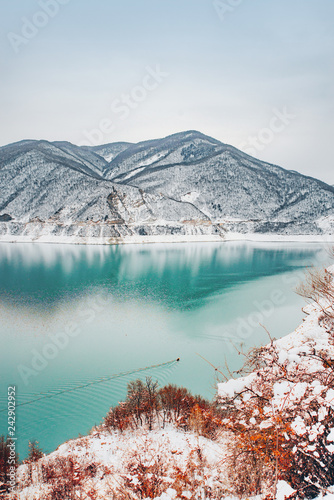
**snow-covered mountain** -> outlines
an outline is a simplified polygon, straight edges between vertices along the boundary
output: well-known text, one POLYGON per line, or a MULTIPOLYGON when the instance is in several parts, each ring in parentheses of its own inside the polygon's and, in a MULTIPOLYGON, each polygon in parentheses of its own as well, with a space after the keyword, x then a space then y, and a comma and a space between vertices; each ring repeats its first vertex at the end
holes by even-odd
POLYGON ((334 188, 318 180, 255 159, 232 147, 193 130, 160 139, 133 144, 122 142, 98 146, 76 146, 70 143, 26 140, 0 148, 0 239, 10 241, 64 241, 101 243, 135 241, 156 241, 160 239, 221 239, 232 234, 309 235, 334 234, 334 188))

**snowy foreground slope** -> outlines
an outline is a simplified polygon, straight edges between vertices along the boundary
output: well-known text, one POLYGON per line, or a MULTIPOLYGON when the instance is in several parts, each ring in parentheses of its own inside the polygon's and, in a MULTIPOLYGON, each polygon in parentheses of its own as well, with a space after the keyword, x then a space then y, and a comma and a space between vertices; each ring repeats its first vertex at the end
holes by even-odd
POLYGON ((218 385, 218 396, 227 417, 224 421, 228 428, 237 432, 239 436, 237 451, 233 463, 241 476, 252 467, 262 478, 263 482, 273 483, 277 478, 284 479, 297 490, 297 498, 315 498, 319 493, 326 494, 331 490, 334 484, 334 303, 333 267, 323 271, 310 271, 305 283, 300 290, 312 302, 305 309, 307 316, 303 323, 291 334, 278 340, 274 340, 267 346, 256 349, 248 355, 248 364, 252 371, 248 375, 218 385), (256 467, 249 459, 256 451, 256 467), (243 460, 248 460, 248 465, 244 466, 243 460), (271 470, 266 466, 271 460, 271 470))
MULTIPOLYGON (((121 493, 131 492, 140 480, 139 475, 140 471, 131 473, 131 465, 137 461, 139 456, 144 465, 151 468, 152 481, 156 481, 158 486, 160 480, 165 483, 164 492, 155 498, 165 500, 178 498, 174 486, 177 471, 186 475, 189 464, 197 462, 199 450, 201 452, 204 464, 202 472, 203 485, 198 485, 199 499, 201 490, 206 486, 220 488, 226 481, 222 464, 223 452, 220 445, 209 440, 191 433, 181 432, 171 427, 163 430, 149 431, 142 429, 135 431, 129 431, 122 433, 95 432, 90 436, 69 442, 59 447, 57 451, 35 463, 32 478, 32 484, 22 489, 17 496, 21 500, 27 500, 42 499, 44 494, 50 493, 50 485, 43 481, 42 467, 46 468, 52 464, 56 464, 59 459, 72 458, 75 470, 75 474, 79 477, 86 470, 93 469, 93 474, 88 474, 81 488, 83 499, 91 498, 86 494, 91 491, 96 491, 96 497, 90 497, 99 499, 126 498, 143 498, 139 496, 122 497, 121 493), (156 468, 155 465, 160 458, 161 463, 156 468), (128 489, 125 483, 130 483, 128 489)), ((18 479, 21 484, 29 483, 29 465, 21 465, 18 471, 18 479)), ((188 498, 186 485, 183 489, 184 498, 188 498)))
POLYGON ((331 283, 326 292, 327 300, 306 307, 307 318, 294 332, 257 350, 248 375, 218 384, 219 415, 217 424, 218 432, 203 436, 201 415, 197 406, 192 414, 192 425, 185 430, 178 426, 178 419, 162 427, 158 418, 151 431, 145 424, 123 430, 111 428, 107 423, 93 430, 90 435, 63 444, 55 452, 36 461, 18 466, 18 487, 13 495, 7 499, 32 500, 46 500, 56 498, 55 493, 66 475, 73 492, 74 498, 102 500, 106 498, 133 499, 153 498, 163 500, 182 500, 247 498, 251 497, 282 500, 290 495, 292 499, 334 498, 334 331, 333 322, 334 302, 332 280, 334 267, 324 273, 326 283, 331 283))
POLYGON ((158 140, 146 141, 138 144, 118 143, 100 146, 76 146, 70 143, 27 140, 0 148, 0 241, 36 241, 86 243, 105 243, 206 240, 217 241, 252 234, 259 238, 301 238, 308 235, 314 239, 334 234, 334 188, 318 180, 259 161, 234 148, 195 131, 189 131, 158 140))

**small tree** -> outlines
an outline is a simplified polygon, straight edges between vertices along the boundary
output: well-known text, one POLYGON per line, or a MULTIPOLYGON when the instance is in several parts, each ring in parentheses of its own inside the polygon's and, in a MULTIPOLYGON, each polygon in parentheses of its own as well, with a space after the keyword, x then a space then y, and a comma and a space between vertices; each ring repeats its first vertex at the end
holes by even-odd
POLYGON ((39 459, 41 459, 44 455, 43 451, 40 449, 38 441, 34 441, 30 442, 29 440, 28 449, 28 456, 25 462, 27 465, 27 476, 28 484, 30 483, 31 484, 33 480, 33 471, 38 471, 38 467, 37 463, 39 459))
POLYGON ((174 422, 178 420, 186 405, 186 400, 189 395, 189 391, 183 387, 178 387, 174 385, 170 384, 160 389, 158 394, 160 399, 163 419, 163 428, 167 422, 174 422))
POLYGON ((29 440, 29 444, 28 446, 29 450, 28 455, 26 462, 31 462, 29 463, 36 462, 41 458, 45 455, 44 454, 42 450, 39 446, 39 445, 38 441, 34 441, 30 442, 29 440))
POLYGON ((158 388, 158 382, 153 382, 151 377, 146 377, 145 396, 145 413, 146 421, 148 424, 150 430, 152 430, 153 422, 155 416, 157 416, 159 407, 158 388))
POLYGON ((125 405, 133 416, 136 424, 139 425, 143 425, 143 416, 145 396, 145 386, 142 380, 138 379, 135 381, 133 381, 128 384, 128 388, 126 400, 125 405))

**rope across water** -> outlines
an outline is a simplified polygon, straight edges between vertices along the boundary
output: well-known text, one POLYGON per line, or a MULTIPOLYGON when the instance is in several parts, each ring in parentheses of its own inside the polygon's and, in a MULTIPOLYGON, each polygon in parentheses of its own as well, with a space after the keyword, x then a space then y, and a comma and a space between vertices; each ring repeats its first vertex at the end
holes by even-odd
MULTIPOLYGON (((49 399, 68 393, 72 392, 109 381, 115 379, 150 370, 163 367, 171 367, 178 362, 181 358, 176 358, 178 359, 134 370, 120 373, 105 377, 103 377, 87 383, 79 385, 52 393, 42 393, 35 395, 34 399, 29 400, 21 403, 16 402, 16 406, 22 406, 32 404, 45 399, 49 399)), ((0 413, 7 411, 7 407, 2 409, 0 409, 0 413)))

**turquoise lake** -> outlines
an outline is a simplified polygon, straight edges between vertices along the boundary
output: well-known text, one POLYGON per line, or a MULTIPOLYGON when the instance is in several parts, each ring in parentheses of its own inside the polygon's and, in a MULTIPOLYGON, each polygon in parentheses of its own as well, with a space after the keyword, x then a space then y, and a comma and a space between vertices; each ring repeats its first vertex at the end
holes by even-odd
POLYGON ((275 338, 289 334, 302 321, 305 302, 294 290, 308 265, 324 266, 330 261, 327 249, 319 244, 228 242, 224 243, 135 245, 119 246, 86 246, 39 244, 0 244, 0 330, 1 352, 0 381, 0 434, 7 434, 7 388, 15 385, 17 394, 16 427, 17 444, 21 460, 26 455, 28 440, 37 440, 44 451, 49 453, 66 440, 86 433, 103 419, 109 408, 124 398, 128 381, 151 376, 162 385, 170 382, 183 386, 210 399, 214 397, 216 382, 222 377, 204 358, 226 374, 241 367, 244 359, 236 351, 269 342, 261 322, 275 338))

